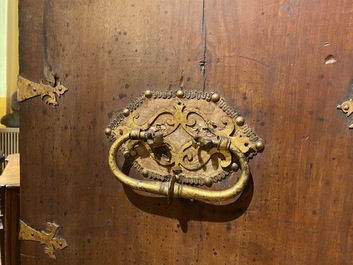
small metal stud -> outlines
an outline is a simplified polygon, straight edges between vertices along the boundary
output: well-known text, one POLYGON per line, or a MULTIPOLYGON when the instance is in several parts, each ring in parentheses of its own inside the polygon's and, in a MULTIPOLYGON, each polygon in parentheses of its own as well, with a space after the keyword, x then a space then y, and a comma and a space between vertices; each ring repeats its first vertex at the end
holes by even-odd
POLYGON ((107 136, 111 135, 112 132, 111 128, 107 128, 105 129, 105 133, 107 136))
POLYGON ((263 151, 265 147, 264 142, 260 140, 261 141, 257 141, 255 144, 255 148, 256 146, 257 151, 262 152, 263 151))
POLYGON ((245 118, 241 116, 240 116, 236 118, 236 123, 239 127, 240 126, 244 125, 245 121, 245 118))
POLYGON ((147 98, 151 98, 152 96, 152 92, 150 90, 146 90, 145 93, 145 97, 147 98))
POLYGON ((123 153, 124 158, 127 159, 131 158, 131 155, 129 151, 127 151, 123 153))
POLYGON ((149 173, 147 169, 143 169, 142 172, 141 172, 144 177, 148 177, 149 173))
POLYGON ((180 98, 182 98, 184 96, 184 92, 182 90, 178 90, 176 93, 176 96, 180 98))
POLYGON ((216 93, 215 93, 213 94, 212 94, 211 98, 212 102, 216 103, 217 102, 220 100, 220 95, 216 93))
POLYGON ((234 163, 231 164, 231 168, 234 172, 238 171, 239 168, 238 164, 234 163))
POLYGON ((208 178, 205 178, 205 185, 209 187, 211 187, 213 183, 212 179, 210 177, 206 177, 208 178))
POLYGON ((128 108, 127 108, 123 110, 123 114, 126 118, 130 113, 130 112, 128 108))

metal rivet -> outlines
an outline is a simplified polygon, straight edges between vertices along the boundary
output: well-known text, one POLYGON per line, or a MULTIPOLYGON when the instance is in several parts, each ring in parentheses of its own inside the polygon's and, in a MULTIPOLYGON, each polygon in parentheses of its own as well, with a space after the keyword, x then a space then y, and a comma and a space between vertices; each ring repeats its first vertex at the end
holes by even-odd
POLYGON ((111 135, 112 132, 111 128, 107 128, 105 129, 105 133, 107 136, 111 135))
POLYGON ((147 98, 151 98, 152 96, 152 92, 150 90, 146 90, 145 93, 145 97, 147 98))
POLYGON ((177 97, 182 98, 184 96, 184 92, 182 90, 178 90, 176 93, 177 97))
POLYGON ((131 158, 131 155, 129 151, 127 151, 123 153, 124 158, 127 159, 131 158))
POLYGON ((128 110, 127 108, 123 110, 123 114, 126 118, 130 113, 129 108, 128 110))
POLYGON ((344 110, 349 110, 349 105, 347 104, 346 103, 343 107, 344 110))
POLYGON ((265 146, 263 141, 259 140, 261 141, 257 141, 255 144, 255 148, 256 146, 257 151, 262 152, 263 151, 265 146))
POLYGON ((144 177, 148 177, 149 174, 147 173, 149 173, 147 169, 143 169, 142 172, 141 172, 144 177))
POLYGON ((232 163, 231 165, 231 169, 235 172, 238 171, 239 167, 236 163, 232 163))
POLYGON ((212 186, 213 182, 211 178, 210 177, 206 177, 208 178, 205 178, 205 185, 209 187, 212 186))
POLYGON ((235 120, 237 125, 240 126, 244 125, 245 121, 244 117, 240 116, 235 119, 237 120, 235 120))
POLYGON ((212 102, 216 102, 215 103, 219 101, 220 99, 220 95, 216 93, 212 94, 211 98, 212 102))

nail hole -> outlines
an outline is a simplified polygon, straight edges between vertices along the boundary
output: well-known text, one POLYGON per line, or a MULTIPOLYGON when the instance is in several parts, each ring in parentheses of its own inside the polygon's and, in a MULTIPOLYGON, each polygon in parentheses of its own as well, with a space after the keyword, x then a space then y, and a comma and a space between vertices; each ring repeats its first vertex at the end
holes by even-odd
POLYGON ((325 59, 325 64, 332 64, 337 62, 337 61, 334 57, 334 56, 330 54, 331 55, 328 55, 325 59))

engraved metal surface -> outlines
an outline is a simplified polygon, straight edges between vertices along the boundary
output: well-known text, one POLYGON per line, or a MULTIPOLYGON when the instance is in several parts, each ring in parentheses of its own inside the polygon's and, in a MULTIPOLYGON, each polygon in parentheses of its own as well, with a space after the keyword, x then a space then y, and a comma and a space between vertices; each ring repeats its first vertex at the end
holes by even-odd
MULTIPOLYGON (((247 168, 247 161, 241 161, 252 157, 264 149, 264 142, 255 135, 246 123, 244 118, 231 108, 219 94, 199 91, 152 91, 147 91, 139 97, 120 113, 115 118, 105 131, 110 140, 120 142, 119 149, 138 171, 142 174, 144 178, 162 182, 169 182, 169 197, 176 184, 193 186, 205 186, 210 187, 228 177, 242 165, 247 168), (125 139, 122 143, 121 138, 125 139)), ((113 173, 116 168, 115 158, 117 145, 113 145, 110 154, 110 163, 113 173)), ((120 172, 116 171, 117 176, 120 181, 120 172)), ((179 195, 173 197, 184 197, 179 195)), ((137 188, 134 184, 133 188, 137 188)))
POLYGON ((57 250, 61 250, 68 246, 66 240, 62 238, 57 236, 57 234, 59 227, 57 224, 48 222, 46 227, 46 231, 42 231, 40 232, 35 229, 31 227, 21 220, 20 221, 20 226, 19 239, 21 240, 36 241, 45 246, 45 253, 52 259, 56 259, 54 252, 57 250))
POLYGON ((59 82, 55 85, 50 85, 44 84, 41 82, 38 84, 20 76, 18 76, 17 84, 18 90, 18 94, 17 98, 19 102, 23 101, 27 99, 32 98, 37 96, 41 96, 41 98, 48 97, 45 102, 52 105, 56 106, 58 105, 57 98, 64 94, 68 89, 59 82))
MULTIPOLYGON (((343 111, 347 116, 348 118, 353 112, 353 100, 351 99, 348 100, 337 106, 337 108, 343 111)), ((353 129, 353 122, 350 126, 349 124, 349 129, 353 129)))

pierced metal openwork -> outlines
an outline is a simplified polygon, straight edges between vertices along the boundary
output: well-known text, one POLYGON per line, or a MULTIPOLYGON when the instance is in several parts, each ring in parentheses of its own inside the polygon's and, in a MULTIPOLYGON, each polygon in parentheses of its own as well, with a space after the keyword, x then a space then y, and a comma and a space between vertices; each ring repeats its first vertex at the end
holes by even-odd
POLYGON ((231 108, 219 94, 199 91, 169 91, 161 92, 148 90, 134 101, 115 118, 105 131, 107 136, 113 143, 110 150, 109 159, 110 168, 116 177, 123 183, 135 189, 167 196, 170 200, 175 197, 199 200, 212 203, 228 201, 238 197, 247 184, 250 174, 247 159, 264 150, 264 143, 247 125, 244 118, 231 108), (131 177, 123 173, 117 165, 117 153, 119 149, 127 160, 128 159, 141 175, 141 177, 131 177), (232 176, 236 172, 240 168, 240 176, 232 176))

